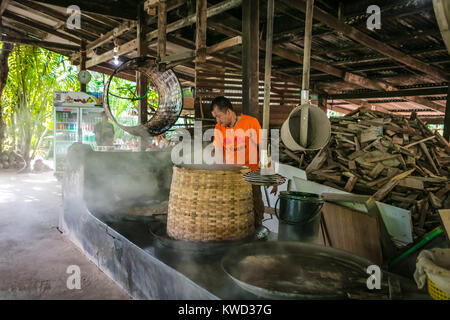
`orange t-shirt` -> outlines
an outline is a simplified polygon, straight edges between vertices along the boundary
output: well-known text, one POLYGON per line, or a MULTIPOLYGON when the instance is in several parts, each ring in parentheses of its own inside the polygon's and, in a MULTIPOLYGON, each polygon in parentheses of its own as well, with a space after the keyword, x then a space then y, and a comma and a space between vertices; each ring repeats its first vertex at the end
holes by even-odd
POLYGON ((240 119, 233 128, 225 127, 218 123, 216 124, 214 134, 214 145, 218 148, 223 147, 225 163, 239 165, 248 166, 253 171, 258 170, 259 166, 259 158, 258 147, 261 143, 262 135, 261 127, 258 120, 256 118, 242 114, 240 119))

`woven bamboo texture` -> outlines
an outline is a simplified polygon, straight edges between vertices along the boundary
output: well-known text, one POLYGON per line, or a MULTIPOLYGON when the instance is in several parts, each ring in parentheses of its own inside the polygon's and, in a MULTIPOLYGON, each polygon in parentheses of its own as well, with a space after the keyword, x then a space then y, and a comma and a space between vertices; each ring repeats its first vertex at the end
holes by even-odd
POLYGON ((179 240, 204 242, 215 241, 235 240, 244 238, 254 233, 254 220, 252 190, 252 186, 243 179, 242 175, 250 171, 248 169, 230 170, 209 170, 186 168, 174 166, 169 202, 167 225, 167 234, 171 237, 179 240))

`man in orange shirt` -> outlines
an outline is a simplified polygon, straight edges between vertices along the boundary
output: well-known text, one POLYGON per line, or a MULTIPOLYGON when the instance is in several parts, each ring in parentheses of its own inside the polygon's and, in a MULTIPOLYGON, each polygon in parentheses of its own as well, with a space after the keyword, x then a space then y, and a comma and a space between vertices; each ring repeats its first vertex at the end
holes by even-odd
MULTIPOLYGON (((215 127, 214 138, 214 147, 223 149, 224 163, 245 166, 249 167, 251 171, 259 170, 259 149, 258 147, 261 143, 262 135, 261 126, 256 118, 243 114, 237 115, 232 106, 230 100, 222 96, 214 98, 211 104, 211 112, 217 123, 215 127)), ((260 186, 253 185, 253 196, 255 219, 255 227, 261 226, 264 214, 264 206, 260 186)))

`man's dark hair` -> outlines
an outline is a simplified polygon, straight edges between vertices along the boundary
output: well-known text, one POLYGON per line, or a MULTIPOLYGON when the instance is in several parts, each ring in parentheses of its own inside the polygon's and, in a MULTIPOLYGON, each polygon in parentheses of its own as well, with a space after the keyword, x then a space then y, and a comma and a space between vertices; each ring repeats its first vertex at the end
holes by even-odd
POLYGON ((212 112, 215 105, 221 112, 225 112, 229 109, 233 111, 234 111, 230 100, 227 98, 223 96, 218 96, 212 100, 210 107, 210 111, 212 112))

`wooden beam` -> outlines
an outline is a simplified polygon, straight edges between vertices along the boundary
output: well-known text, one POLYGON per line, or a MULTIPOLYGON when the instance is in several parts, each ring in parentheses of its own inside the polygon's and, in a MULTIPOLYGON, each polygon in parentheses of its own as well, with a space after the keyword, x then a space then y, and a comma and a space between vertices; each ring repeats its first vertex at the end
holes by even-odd
MULTIPOLYGON (((105 63, 101 65, 97 65, 93 67, 88 69, 89 70, 101 73, 108 75, 111 75, 114 71, 114 66, 104 66, 107 64, 105 63)), ((114 76, 125 79, 129 81, 135 82, 136 80, 136 75, 134 74, 126 73, 122 72, 114 76)))
POLYGON ((195 40, 196 46, 196 50, 195 54, 196 58, 196 63, 202 63, 206 62, 206 44, 207 22, 207 0, 197 0, 196 3, 196 42, 195 40))
MULTIPOLYGON (((225 11, 241 5, 242 0, 226 0, 212 6, 207 9, 207 18, 217 15, 225 11)), ((167 25, 167 33, 175 31, 187 26, 194 24, 196 20, 196 15, 194 14, 179 20, 167 25)), ((111 60, 114 54, 112 50, 104 53, 91 59, 87 63, 88 68, 106 61, 111 60)), ((136 50, 137 46, 136 38, 119 47, 119 53, 124 54, 136 50)), ((154 30, 146 35, 146 39, 149 44, 153 39, 157 39, 158 35, 158 30, 154 30)))
MULTIPOLYGON (((166 13, 168 13, 173 10, 181 6, 186 3, 186 0, 166 0, 166 13)), ((154 24, 157 24, 158 16, 159 15, 154 15, 156 16, 149 16, 148 20, 147 21, 147 25, 150 26, 154 24)), ((146 11, 150 11, 152 10, 148 10, 146 11)))
POLYGON ((17 30, 14 26, 10 26, 10 25, 7 26, 6 27, 0 16, 0 31, 2 34, 6 34, 6 36, 10 36, 14 38, 22 39, 26 39, 27 35, 27 33, 23 30, 17 30))
POLYGON ((176 54, 168 55, 160 59, 160 63, 171 64, 175 63, 179 61, 192 61, 195 57, 195 50, 186 50, 176 54))
MULTIPOLYGON (((187 50, 182 52, 170 55, 160 59, 160 63, 171 64, 171 65, 175 64, 179 64, 183 62, 187 62, 192 61, 195 57, 195 50, 187 50)), ((207 59, 213 59, 212 54, 229 47, 240 44, 242 41, 242 37, 238 36, 233 38, 225 40, 216 44, 206 48, 207 55, 207 59)), ((239 60, 238 66, 240 67, 241 64, 239 60)))
MULTIPOLYGON (((311 68, 343 79, 347 82, 361 87, 376 90, 393 91, 397 91, 397 88, 384 81, 378 80, 372 80, 356 74, 355 73, 347 72, 329 65, 317 61, 311 60, 311 68)), ((288 60, 301 64, 303 64, 303 58, 302 54, 296 52, 282 47, 279 45, 273 45, 273 53, 288 60)), ((402 97, 403 99, 426 106, 442 113, 445 108, 438 104, 419 97, 402 97)), ((222 24, 215 22, 209 22, 210 25, 219 32, 222 32, 229 36, 236 36, 242 33, 222 24)), ((260 40, 260 49, 265 50, 265 42, 260 40)))
POLYGON ((400 90, 390 91, 374 91, 360 92, 341 94, 328 94, 329 99, 345 99, 347 100, 356 99, 385 98, 392 97, 417 96, 442 95, 447 94, 448 88, 444 87, 429 87, 431 88, 411 89, 400 90))
POLYGON ((156 9, 158 6, 159 0, 145 0, 143 4, 144 10, 149 16, 153 16, 156 15, 156 9))
MULTIPOLYGON (((354 84, 364 88, 367 88, 375 90, 397 91, 397 88, 384 81, 378 80, 373 80, 354 74, 355 73, 346 72, 344 78, 346 82, 354 84)), ((444 107, 438 104, 420 97, 410 96, 402 96, 403 99, 426 106, 432 109, 440 112, 444 112, 444 107)))
POLYGON ((445 113, 444 124, 444 133, 443 135, 445 139, 450 142, 450 85, 449 83, 447 98, 445 113))
MULTIPOLYGON (((346 36, 354 41, 362 44, 366 47, 378 52, 409 67, 427 74, 440 81, 445 81, 449 79, 449 75, 445 71, 432 66, 429 64, 412 57, 392 47, 387 44, 372 37, 347 24, 323 10, 315 6, 314 11, 314 19, 323 23, 346 36)), ((303 0, 281 0, 286 4, 303 12, 306 12, 306 2, 303 0)))
MULTIPOLYGON (((210 18, 214 16, 224 12, 230 9, 240 6, 243 0, 226 0, 207 8, 207 18, 210 18)), ((196 15, 192 13, 192 15, 174 22, 167 25, 167 33, 173 32, 182 28, 196 23, 196 15)), ((158 29, 147 34, 147 42, 157 38, 158 29)))
MULTIPOLYGON (((114 55, 114 51, 110 50, 100 55, 94 57, 87 61, 87 68, 90 68, 96 65, 107 61, 113 59, 114 55)), ((134 39, 124 44, 119 46, 117 54, 120 56, 130 52, 136 50, 137 46, 137 39, 134 39)))
POLYGON ((426 121, 427 124, 444 124, 444 118, 442 117, 417 117, 423 121, 426 121))
POLYGON ((167 41, 174 44, 181 46, 188 49, 195 50, 195 42, 193 41, 188 40, 178 35, 177 36, 172 34, 167 34, 167 41))
POLYGON ((332 105, 329 104, 327 108, 327 109, 341 113, 346 114, 347 114, 354 110, 355 109, 346 108, 342 106, 338 106, 332 105))
POLYGON ((0 18, 6 10, 11 1, 12 0, 3 0, 1 1, 0 10, 0 18))
POLYGON ((134 6, 130 6, 128 1, 115 1, 112 5, 110 1, 105 1, 79 0, 75 1, 71 0, 38 0, 41 2, 65 8, 71 5, 75 4, 79 6, 81 11, 90 12, 106 16, 110 16, 118 18, 132 20, 136 20, 136 9, 134 6))
POLYGON ((86 48, 88 51, 94 49, 107 43, 136 27, 137 23, 134 21, 128 21, 123 23, 117 27, 95 40, 87 44, 86 48))
POLYGON ((83 16, 83 12, 81 19, 81 30, 72 29, 68 29, 66 26, 68 16, 65 10, 62 12, 36 2, 25 0, 14 0, 14 2, 19 4, 27 10, 38 14, 39 15, 45 15, 51 19, 59 22, 65 32, 76 35, 76 36, 81 35, 85 32, 93 33, 96 35, 104 33, 107 26, 104 25, 98 26, 99 24, 93 19, 83 16))
MULTIPOLYGON (((273 45, 272 52, 276 55, 285 59, 302 64, 303 64, 303 54, 290 50, 286 49, 280 45, 273 45)), ((310 63, 312 68, 340 78, 344 77, 345 72, 339 69, 329 65, 316 61, 312 60, 310 63)), ((242 34, 243 33, 224 24, 213 21, 208 22, 208 27, 227 36, 234 37, 242 34)), ((260 41, 260 50, 265 50, 265 41, 260 41)))
POLYGON ((23 18, 11 12, 7 11, 3 14, 3 18, 6 18, 12 20, 39 30, 41 30, 47 33, 52 34, 62 39, 64 39, 77 44, 80 44, 80 39, 54 30, 49 26, 41 23, 31 21, 31 20, 23 18))
POLYGON ((242 91, 243 95, 242 100, 242 113, 258 118, 260 118, 259 109, 259 103, 258 99, 259 95, 259 0, 245 0, 242 5, 242 33, 243 37, 242 56, 242 91))
POLYGON ((84 18, 88 20, 89 21, 95 21, 96 24, 104 26, 107 30, 111 30, 111 29, 116 27, 119 26, 122 21, 123 20, 134 20, 136 19, 121 19, 121 21, 118 20, 111 17, 95 13, 90 12, 82 11, 82 19, 84 18))
POLYGON ((160 0, 158 4, 158 31, 157 54, 157 58, 160 59, 165 57, 166 55, 166 40, 167 18, 167 5, 165 0, 160 0))
POLYGON ((216 22, 218 21, 210 20, 212 21, 208 21, 208 28, 220 33, 229 37, 233 37, 239 35, 243 36, 242 35, 242 32, 231 27, 221 22, 216 22))
POLYGON ((205 52, 209 55, 211 55, 211 54, 222 50, 228 48, 238 45, 242 44, 242 37, 240 36, 235 36, 235 37, 227 39, 223 41, 208 47, 205 52))
POLYGON ((80 49, 80 46, 76 46, 58 43, 56 42, 42 41, 29 38, 23 38, 7 36, 0 36, 0 41, 22 44, 31 45, 52 49, 60 49, 72 51, 77 51, 77 53, 80 49))
MULTIPOLYGON (((64 31, 64 34, 72 35, 80 39, 84 39, 90 41, 95 40, 98 36, 104 32, 104 29, 99 29, 91 25, 87 24, 85 20, 81 18, 81 29, 68 29, 66 25, 67 21, 67 16, 66 16, 60 12, 34 2, 23 0, 18 0, 14 2, 14 5, 30 13, 34 13, 40 17, 44 17, 54 21, 57 25, 51 26, 44 24, 45 27, 49 27, 55 31, 64 31)), ((39 23, 40 19, 30 20, 39 23)), ((29 19, 28 17, 24 17, 22 18, 29 19)))

